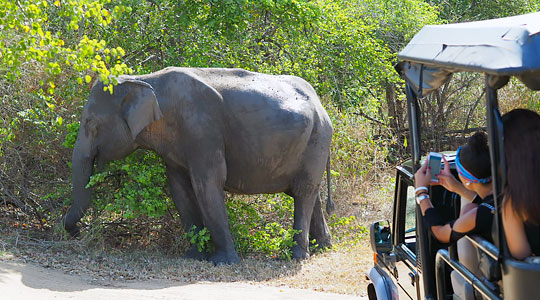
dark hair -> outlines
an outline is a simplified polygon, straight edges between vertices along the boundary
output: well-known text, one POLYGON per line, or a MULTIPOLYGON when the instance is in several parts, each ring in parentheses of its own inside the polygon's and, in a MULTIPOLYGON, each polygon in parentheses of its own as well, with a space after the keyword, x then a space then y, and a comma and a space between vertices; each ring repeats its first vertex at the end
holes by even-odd
POLYGON ((536 224, 540 224, 540 184, 537 183, 540 178, 540 116, 536 113, 532 111, 523 109, 516 109, 509 112, 502 117, 504 132, 504 147, 507 170, 507 184, 505 190, 505 195, 510 198, 512 207, 517 214, 522 220, 526 220, 536 224))
POLYGON ((465 169, 477 178, 480 179, 486 178, 491 176, 491 163, 489 149, 487 141, 487 137, 485 133, 481 132, 477 132, 469 138, 468 142, 465 146, 461 147, 459 154, 459 158, 461 163, 465 169))

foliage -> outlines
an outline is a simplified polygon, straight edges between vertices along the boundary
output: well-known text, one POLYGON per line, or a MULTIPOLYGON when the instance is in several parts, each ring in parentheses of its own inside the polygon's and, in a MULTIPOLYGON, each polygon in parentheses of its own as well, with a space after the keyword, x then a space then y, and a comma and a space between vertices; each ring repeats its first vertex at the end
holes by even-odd
POLYGON ((80 125, 79 121, 74 123, 68 124, 66 125, 67 131, 65 139, 61 146, 63 146, 67 148, 72 149, 74 148, 78 133, 79 131, 80 125))
POLYGON ((231 230, 235 244, 235 248, 242 254, 255 253, 261 253, 270 257, 285 259, 290 259, 292 254, 289 248, 294 244, 293 237, 299 231, 292 229, 292 219, 294 204, 292 197, 284 194, 279 194, 275 195, 260 195, 253 201, 248 201, 247 197, 235 196, 231 196, 227 201, 227 208, 231 230), (281 223, 275 223, 275 219, 280 220, 281 223))
MULTIPOLYGON (((142 215, 157 218, 162 217, 165 213, 169 206, 173 205, 167 192, 165 170, 160 158, 153 152, 139 151, 130 155, 123 160, 114 161, 106 165, 104 171, 94 173, 90 178, 87 188, 93 188, 96 195, 93 202, 94 208, 100 215, 104 211, 117 215, 122 218, 131 219, 142 215)), ((79 123, 67 124, 69 131, 63 144, 66 147, 73 149, 79 128, 79 123)))
POLYGON ((205 252, 209 253, 213 251, 214 247, 211 238, 209 230, 205 227, 199 230, 197 228, 194 224, 191 229, 183 236, 188 239, 191 244, 196 245, 199 252, 205 252))
MULTIPOLYGON (((401 28, 395 37, 402 41, 408 39, 420 25, 434 20, 435 11, 421 1, 410 0, 401 5, 397 0, 394 7, 387 6, 381 15, 372 13, 373 6, 382 6, 386 2, 325 1, 292 1, 288 0, 270 1, 222 1, 201 0, 197 1, 170 2, 124 1, 123 5, 129 5, 134 13, 114 21, 110 32, 106 32, 106 37, 132 52, 128 57, 138 72, 149 72, 169 65, 188 66, 238 67, 268 73, 297 75, 312 83, 321 96, 328 97, 342 106, 355 104, 362 105, 370 112, 376 111, 381 90, 381 82, 398 80, 392 66, 395 54, 378 32, 382 21, 400 25, 388 30, 387 34, 401 28), (390 14, 393 8, 403 8, 406 12, 390 14), (423 17, 410 17, 404 20, 403 15, 413 16, 417 13, 423 17), (132 34, 128 38, 118 32, 132 34), (406 31, 406 38, 398 38, 406 31), (415 25, 407 25, 406 20, 415 25)), ((396 47, 397 41, 391 46, 396 47)))
POLYGON ((387 167, 388 156, 392 156, 391 149, 397 142, 394 137, 388 134, 388 128, 381 123, 371 124, 365 121, 359 113, 360 109, 353 107, 339 110, 338 106, 327 104, 326 109, 329 113, 334 129, 334 133, 332 141, 332 169, 340 171, 335 171, 333 180, 338 181, 344 178, 360 178, 364 179, 369 175, 387 167))
POLYGON ((0 7, 0 179, 0 192, 7 202, 19 207, 27 214, 40 219, 46 215, 55 217, 61 212, 56 209, 60 199, 45 196, 54 194, 48 189, 55 187, 60 190, 65 190, 65 181, 69 176, 69 169, 65 163, 69 155, 61 145, 67 124, 73 123, 77 116, 83 95, 81 85, 89 83, 96 77, 108 82, 109 75, 116 75, 132 71, 122 60, 125 51, 118 47, 108 47, 107 42, 99 37, 99 28, 106 28, 113 18, 129 11, 129 8, 112 4, 110 0, 91 1, 87 0, 67 1, 19 1, 5 0, 0 7))
POLYGON ((8 30, 0 31, 0 75, 12 82, 23 75, 20 69, 24 64, 36 64, 43 67, 45 75, 40 82, 40 94, 46 89, 49 94, 54 94, 56 86, 53 80, 67 68, 76 70, 79 74, 78 83, 85 81, 89 83, 92 79, 88 72, 96 72, 102 81, 109 84, 109 75, 119 75, 132 70, 119 60, 126 54, 122 48, 107 48, 106 40, 87 37, 99 33, 93 29, 108 26, 112 20, 121 14, 131 12, 129 7, 108 5, 112 0, 105 0, 95 1, 83 0, 64 2, 57 0, 53 2, 43 1, 39 2, 25 0, 23 1, 5 1, 0 8, 0 25, 8 30), (108 11, 107 6, 113 8, 108 11))
POLYGON ((337 241, 335 242, 359 242, 362 237, 368 233, 368 229, 363 225, 359 225, 357 220, 355 216, 341 217, 337 217, 334 213, 330 218, 328 223, 333 235, 337 241))
POLYGON ((439 7, 441 12, 441 18, 451 23, 460 22, 482 20, 497 18, 537 11, 540 9, 540 1, 536 0, 507 0, 503 1, 499 0, 494 1, 490 0, 465 1, 457 0, 431 0, 430 2, 439 7))
POLYGON ((123 218, 130 219, 143 215, 154 217, 162 217, 169 206, 173 205, 168 194, 166 192, 166 182, 165 169, 159 157, 153 152, 137 152, 125 158, 123 161, 114 161, 108 164, 103 172, 96 173, 92 175, 87 187, 93 187, 96 194, 93 205, 97 211, 105 211, 116 214, 123 218), (116 182, 109 182, 116 179, 116 182))
MULTIPOLYGON (((70 153, 77 135, 79 115, 93 81, 102 80, 113 90, 114 76, 126 73, 148 73, 170 65, 196 67, 233 67, 273 74, 299 75, 313 85, 331 116, 335 131, 332 149, 332 174, 339 190, 352 181, 368 181, 402 153, 396 150, 403 143, 402 132, 405 128, 403 98, 401 82, 393 68, 397 53, 423 25, 459 20, 472 20, 538 10, 538 1, 480 1, 480 6, 463 1, 379 0, 184 0, 180 1, 162 0, 48 0, 42 1, 4 0, 0 9, 0 198, 21 209, 32 219, 59 218, 70 202, 70 153)), ((155 222, 176 214, 166 186, 165 170, 160 159, 152 152, 137 152, 123 160, 109 163, 103 171, 93 175, 89 184, 95 190, 90 219, 107 223, 134 222, 151 219, 155 222)), ((271 257, 289 258, 295 232, 292 228, 293 201, 288 195, 280 194, 255 196, 227 196, 227 208, 237 249, 243 254, 260 253, 271 257)), ((342 211, 340 215, 332 216, 329 223, 335 238, 364 232, 357 220, 342 211)), ((475 95, 457 93, 456 97, 445 101, 434 99, 427 108, 455 103, 454 108, 465 98, 477 99, 475 95)), ((201 230, 186 236, 201 249, 208 249, 208 233, 201 230)), ((449 113, 444 125, 450 127, 459 126, 452 110, 446 109, 449 113)), ((425 118, 439 120, 433 113, 425 118)))
POLYGON ((372 18, 367 18, 370 25, 374 27, 374 33, 376 38, 382 41, 389 47, 391 54, 395 55, 424 25, 441 23, 438 18, 439 13, 434 7, 423 1, 405 0, 398 0, 376 1, 362 1, 363 5, 359 6, 360 13, 365 15, 370 14, 372 18))

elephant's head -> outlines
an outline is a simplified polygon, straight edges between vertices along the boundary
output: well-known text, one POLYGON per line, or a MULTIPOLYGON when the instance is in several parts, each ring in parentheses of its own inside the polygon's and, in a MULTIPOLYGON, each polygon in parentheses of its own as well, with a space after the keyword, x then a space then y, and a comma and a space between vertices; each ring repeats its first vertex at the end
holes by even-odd
POLYGON ((76 224, 80 219, 89 205, 91 193, 91 189, 85 188, 93 171, 95 161, 99 170, 109 161, 122 158, 133 152, 138 147, 135 141, 138 134, 147 126, 153 122, 160 119, 162 115, 152 86, 145 82, 127 77, 120 77, 112 95, 109 91, 104 91, 104 85, 100 82, 95 83, 82 113, 78 135, 73 152, 72 161, 73 204, 64 219, 64 227, 72 235, 77 235, 79 230, 76 224))

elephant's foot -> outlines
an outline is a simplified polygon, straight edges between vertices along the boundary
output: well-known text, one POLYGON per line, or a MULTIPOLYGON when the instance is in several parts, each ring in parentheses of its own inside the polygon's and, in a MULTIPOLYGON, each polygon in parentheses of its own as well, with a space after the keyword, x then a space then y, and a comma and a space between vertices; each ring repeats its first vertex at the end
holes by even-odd
POLYGON ((309 259, 309 254, 307 250, 303 248, 298 245, 294 245, 291 249, 292 253, 292 257, 297 260, 309 259))
POLYGON ((329 237, 327 238, 322 238, 321 240, 317 239, 315 239, 314 243, 310 242, 310 246, 315 246, 315 251, 319 251, 333 247, 330 239, 329 237))
POLYGON ((232 252, 228 253, 224 251, 216 251, 209 257, 209 261, 210 261, 214 263, 214 265, 233 264, 239 262, 239 258, 236 252, 232 252))
POLYGON ((332 247, 331 239, 331 235, 328 227, 324 219, 320 218, 319 223, 312 219, 310 229, 310 246, 315 246, 316 250, 320 250, 332 247), (314 239, 315 243, 311 242, 312 239, 314 239))
POLYGON ((68 229, 66 227, 66 230, 72 238, 76 238, 79 237, 80 233, 80 229, 77 225, 76 227, 68 229))
POLYGON ((64 227, 65 229, 72 238, 75 238, 79 236, 80 234, 80 227, 76 224, 71 225, 64 223, 64 227))
POLYGON ((187 258, 201 261, 206 260, 208 260, 209 254, 206 252, 205 251, 201 252, 198 251, 198 247, 196 245, 192 245, 190 249, 186 252, 184 256, 187 258))

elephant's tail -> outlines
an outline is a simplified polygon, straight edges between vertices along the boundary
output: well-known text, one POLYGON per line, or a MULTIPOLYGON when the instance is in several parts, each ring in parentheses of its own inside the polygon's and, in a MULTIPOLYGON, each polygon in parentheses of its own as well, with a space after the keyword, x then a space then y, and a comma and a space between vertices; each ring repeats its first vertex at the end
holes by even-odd
POLYGON ((326 200, 326 210, 329 215, 333 212, 335 208, 335 204, 331 196, 331 173, 330 154, 328 157, 326 169, 327 179, 327 194, 328 196, 326 200))

